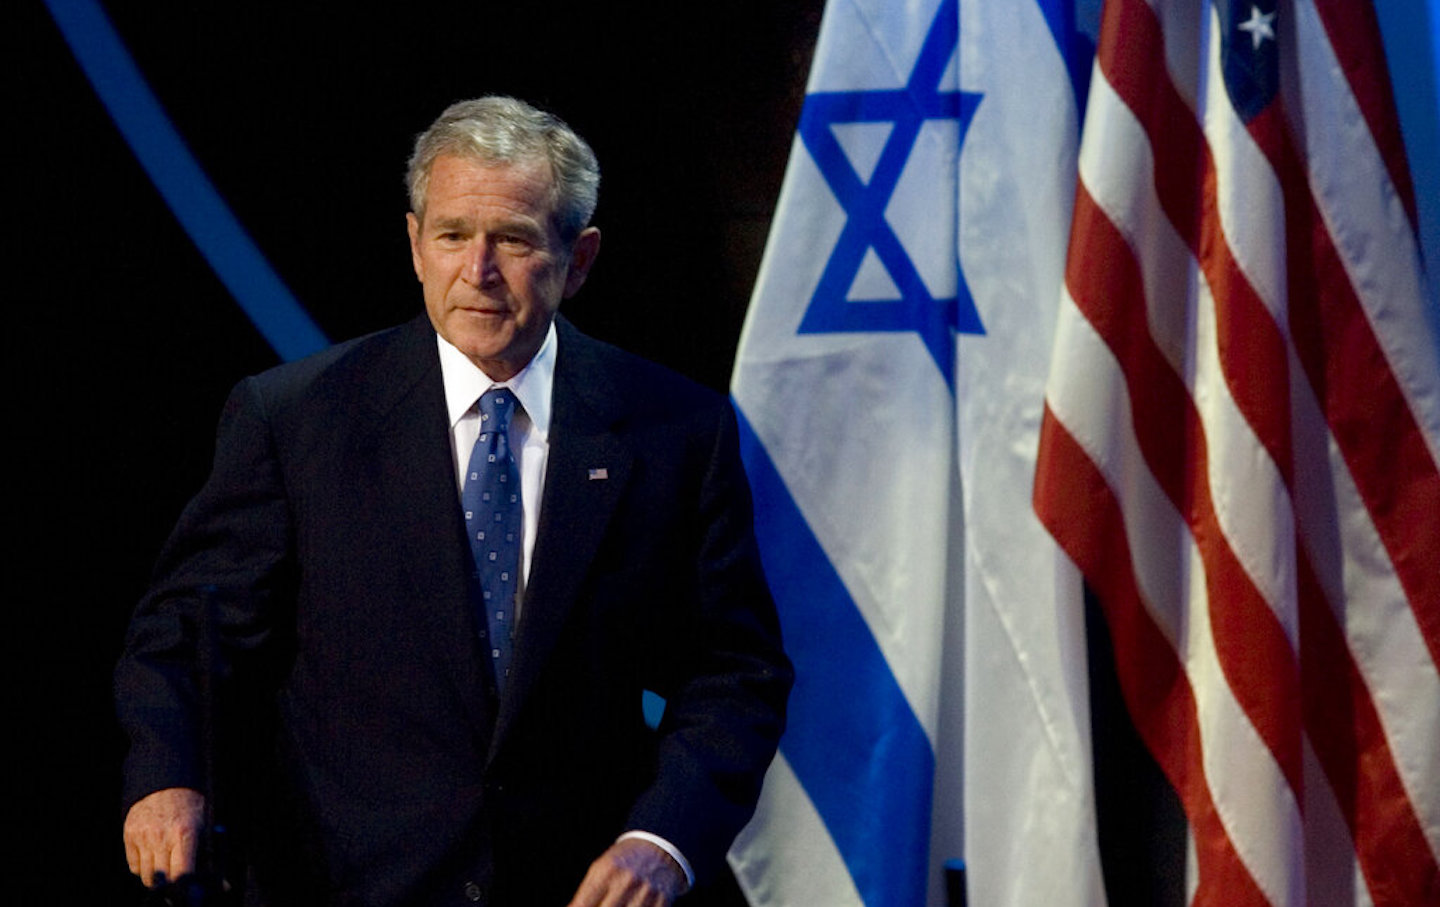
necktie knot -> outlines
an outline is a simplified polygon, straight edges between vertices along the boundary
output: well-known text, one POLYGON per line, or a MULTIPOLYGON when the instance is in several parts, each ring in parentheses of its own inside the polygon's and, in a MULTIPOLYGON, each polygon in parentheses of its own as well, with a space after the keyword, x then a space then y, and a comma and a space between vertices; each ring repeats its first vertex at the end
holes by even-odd
POLYGON ((511 420, 513 416, 516 402, 513 394, 508 388, 492 388, 484 393, 479 400, 479 408, 482 424, 482 431, 508 432, 511 420))

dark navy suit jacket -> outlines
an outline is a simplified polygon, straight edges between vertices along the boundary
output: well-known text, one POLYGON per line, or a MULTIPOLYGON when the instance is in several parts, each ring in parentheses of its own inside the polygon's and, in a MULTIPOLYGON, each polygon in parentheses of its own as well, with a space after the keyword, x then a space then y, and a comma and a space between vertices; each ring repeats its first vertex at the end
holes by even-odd
POLYGON ((588 866, 623 830, 642 829, 668 838, 690 858, 702 884, 720 870, 727 847, 749 816, 780 734, 791 674, 757 556, 733 413, 723 397, 582 334, 560 318, 550 446, 538 531, 510 684, 499 699, 477 633, 476 586, 455 483, 434 329, 425 317, 244 380, 224 406, 212 476, 182 516, 161 557, 154 586, 137 609, 117 673, 119 713, 132 742, 126 768, 126 805, 153 790, 202 783, 196 659, 221 681, 219 750, 236 764, 225 782, 249 841, 253 885, 274 903, 401 904, 564 904, 588 866), (642 720, 642 690, 654 690, 669 701, 658 731, 642 720), (214 638, 213 657, 197 656, 197 638, 214 638), (196 604, 214 587, 206 618, 196 604))

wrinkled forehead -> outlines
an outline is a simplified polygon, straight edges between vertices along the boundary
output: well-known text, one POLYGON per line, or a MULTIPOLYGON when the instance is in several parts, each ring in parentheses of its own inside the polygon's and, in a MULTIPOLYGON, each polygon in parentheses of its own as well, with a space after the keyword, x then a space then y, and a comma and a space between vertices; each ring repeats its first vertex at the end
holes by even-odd
POLYGON ((542 209, 554 225, 558 228, 559 190, 549 158, 541 154, 499 160, 464 148, 439 154, 432 163, 427 174, 427 208, 436 195, 439 181, 453 180, 458 177, 467 181, 475 180, 497 186, 504 185, 511 190, 522 186, 537 208, 542 209))

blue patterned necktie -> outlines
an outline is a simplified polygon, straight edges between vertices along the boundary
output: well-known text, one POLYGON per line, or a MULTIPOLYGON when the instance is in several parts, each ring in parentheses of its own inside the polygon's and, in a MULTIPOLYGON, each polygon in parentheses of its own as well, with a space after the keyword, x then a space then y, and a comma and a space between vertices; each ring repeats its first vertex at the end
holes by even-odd
POLYGON ((519 473, 509 443, 508 432, 516 403, 513 393, 508 388, 492 388, 479 399, 480 431, 470 459, 462 492, 462 501, 470 545, 477 566, 482 599, 483 619, 478 626, 489 642, 497 688, 503 691, 509 672, 513 650, 516 599, 521 556, 523 522, 519 473))

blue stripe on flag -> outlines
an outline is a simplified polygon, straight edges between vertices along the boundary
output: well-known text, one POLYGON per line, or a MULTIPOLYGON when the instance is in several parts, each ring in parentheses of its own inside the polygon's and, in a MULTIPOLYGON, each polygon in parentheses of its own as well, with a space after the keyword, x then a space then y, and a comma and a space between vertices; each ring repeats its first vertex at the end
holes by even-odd
POLYGON ((856 605, 792 499, 770 457, 742 413, 738 413, 742 454, 756 504, 756 530, 768 581, 777 602, 788 653, 796 665, 796 682, 790 701, 788 727, 780 748, 827 828, 865 904, 874 907, 913 907, 926 899, 934 756, 928 739, 856 605))
POLYGON ((1077 122, 1083 122, 1095 49, 1095 39, 1087 30, 1098 29, 1099 0, 1035 0, 1068 71, 1078 113, 1077 122))
POLYGON ((265 339, 282 359, 291 360, 325 348, 330 342, 276 274, 215 189, 168 118, 96 0, 46 0, 50 12, 95 91, 153 183, 216 274, 265 339))

